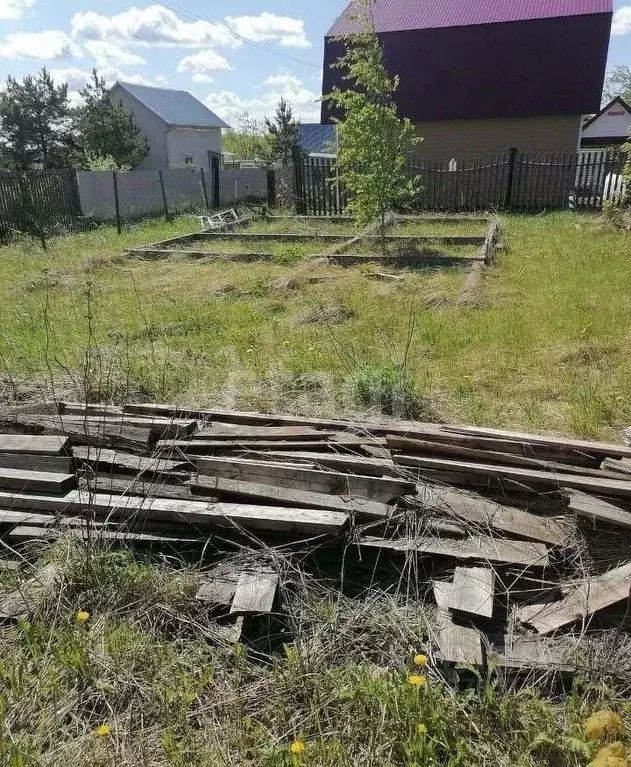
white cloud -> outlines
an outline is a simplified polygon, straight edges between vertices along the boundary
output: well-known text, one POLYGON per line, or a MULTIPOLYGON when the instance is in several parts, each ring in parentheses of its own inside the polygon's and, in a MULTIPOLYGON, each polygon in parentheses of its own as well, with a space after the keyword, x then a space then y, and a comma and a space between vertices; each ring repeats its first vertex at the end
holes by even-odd
POLYGON ((18 32, 10 34, 0 43, 0 56, 5 58, 22 59, 62 60, 82 56, 81 50, 70 38, 65 32, 55 30, 38 32, 18 32))
POLYGON ((97 40, 116 43, 129 43, 158 46, 182 46, 199 47, 219 44, 234 47, 239 44, 225 24, 205 21, 183 21, 171 10, 159 4, 154 4, 142 9, 134 7, 113 16, 104 16, 93 11, 79 12, 74 15, 71 21, 72 36, 79 40, 97 40))
POLYGON ((256 42, 277 41, 283 46, 287 47, 306 48, 312 46, 307 38, 303 20, 284 16, 279 16, 269 12, 265 12, 257 16, 226 16, 226 22, 235 33, 249 41, 256 42))
POLYGON ((143 57, 122 48, 114 43, 103 41, 90 40, 84 43, 84 47, 94 58, 97 69, 119 66, 127 66, 142 65, 147 62, 143 57))
POLYGON ((214 73, 222 71, 229 71, 231 68, 227 60, 222 56, 211 49, 206 49, 181 59, 177 66, 177 72, 182 73, 192 72, 194 82, 212 82, 214 73))
POLYGON ((631 6, 625 6, 615 11, 613 19, 612 34, 621 36, 631 33, 631 6))
POLYGON ((0 19, 5 20, 15 20, 19 19, 23 16, 24 11, 35 4, 36 0, 0 0, 0 19))
MULTIPOLYGON (((87 83, 92 80, 92 71, 71 67, 67 68, 56 68, 50 69, 50 73, 54 81, 58 84, 67 82, 69 87, 69 92, 77 92, 84 89, 87 83)), ((117 80, 143 85, 154 85, 155 83, 138 74, 128 74, 116 68, 105 68, 99 71, 99 76, 105 80, 107 87, 111 87, 117 80)))
POLYGON ((262 83, 264 91, 260 96, 248 99, 230 91, 212 93, 204 100, 207 106, 234 127, 238 127, 239 119, 246 113, 252 118, 260 120, 267 116, 273 115, 281 97, 285 98, 292 109, 296 118, 304 122, 319 122, 320 110, 320 94, 309 90, 299 78, 291 74, 277 74, 269 77, 262 83))

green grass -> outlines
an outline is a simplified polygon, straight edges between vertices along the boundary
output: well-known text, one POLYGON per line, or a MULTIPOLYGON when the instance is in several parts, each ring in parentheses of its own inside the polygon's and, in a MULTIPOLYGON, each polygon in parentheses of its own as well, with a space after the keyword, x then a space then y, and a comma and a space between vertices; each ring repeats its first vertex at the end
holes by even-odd
POLYGON ((243 232, 272 234, 279 233, 291 233, 315 235, 330 234, 338 234, 352 236, 357 233, 359 227, 352 221, 331 221, 324 218, 322 220, 289 218, 284 218, 276 220, 256 220, 247 225, 243 232))
POLYGON ((238 407, 288 409, 316 413, 351 411, 355 406, 347 384, 364 367, 400 365, 406 357, 406 374, 422 397, 434 404, 431 410, 447 420, 567 432, 591 437, 616 436, 631 422, 631 333, 629 322, 631 307, 631 233, 605 228, 596 217, 565 213, 534 217, 506 216, 503 250, 494 269, 485 277, 475 305, 462 305, 465 271, 405 271, 403 282, 377 282, 366 276, 374 267, 347 268, 300 262, 310 248, 299 244, 277 254, 277 263, 239 264, 125 260, 123 249, 197 229, 197 221, 186 217, 169 224, 152 222, 125 231, 121 238, 111 228, 51 241, 48 254, 29 241, 0 251, 0 367, 5 373, 5 396, 30 390, 33 384, 54 378, 60 388, 88 379, 89 396, 136 397, 238 407), (350 309, 347 320, 336 324, 299 322, 304 314, 340 304, 350 309))
MULTIPOLYGON (((273 560, 295 586, 283 590, 281 616, 270 624, 249 624, 247 644, 230 645, 223 638, 225 621, 193 598, 201 574, 195 569, 158 565, 124 552, 107 551, 62 540, 40 554, 62 566, 61 587, 27 620, 0 627, 0 763, 9 767, 138 767, 259 767, 355 767, 359 765, 423 767, 543 767, 584 767, 598 747, 583 736, 582 723, 591 712, 613 705, 627 720, 629 708, 599 681, 589 684, 577 679, 568 695, 556 700, 522 684, 507 685, 490 660, 490 671, 454 692, 432 661, 422 668, 414 667, 415 653, 430 652, 428 633, 433 620, 421 602, 384 595, 374 589, 355 600, 318 586, 286 559, 273 560), (289 750, 295 739, 305 744, 304 754, 294 757, 289 750), (423 688, 409 683, 412 674, 424 676, 423 688), (78 611, 88 611, 88 621, 77 622, 78 611), (269 636, 283 638, 270 648, 269 636)), ((16 587, 14 573, 0 581, 2 592, 16 587)))
POLYGON ((397 224, 389 229, 389 234, 401 236, 465 235, 480 236, 485 236, 489 224, 463 221, 457 223, 437 221, 413 222, 405 222, 397 224))

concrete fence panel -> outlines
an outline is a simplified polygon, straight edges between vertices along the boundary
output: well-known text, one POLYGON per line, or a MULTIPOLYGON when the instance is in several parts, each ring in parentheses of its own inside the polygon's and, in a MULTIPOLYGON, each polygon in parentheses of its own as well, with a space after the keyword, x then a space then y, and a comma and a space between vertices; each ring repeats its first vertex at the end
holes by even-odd
POLYGON ((263 169, 224 169, 220 171, 219 182, 219 199, 220 205, 233 205, 238 202, 248 199, 267 201, 267 171, 263 169))
POLYGON ((101 221, 111 220, 115 218, 115 202, 112 172, 102 171, 95 172, 89 171, 78 171, 77 176, 77 182, 82 216, 101 221))
POLYGON ((123 172, 118 174, 119 195, 121 215, 122 219, 134 219, 152 215, 158 215, 164 212, 164 206, 160 184, 158 171, 140 171, 123 172))
POLYGON ((186 168, 173 168, 163 171, 163 176, 168 204, 170 211, 176 213, 196 209, 203 209, 205 205, 205 200, 201 184, 202 180, 200 171, 186 168))

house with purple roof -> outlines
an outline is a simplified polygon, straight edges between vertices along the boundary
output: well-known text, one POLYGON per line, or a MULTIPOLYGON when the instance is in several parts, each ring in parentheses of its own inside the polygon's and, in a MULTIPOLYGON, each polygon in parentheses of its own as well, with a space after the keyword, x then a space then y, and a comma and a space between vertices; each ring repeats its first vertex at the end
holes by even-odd
MULTIPOLYGON (((515 147, 523 151, 574 152, 579 148, 582 116, 598 112, 600 108, 613 12, 613 0, 373 0, 372 11, 373 26, 380 37, 389 73, 401 77, 396 99, 400 114, 414 122, 424 141, 419 150, 424 156, 444 158, 487 155, 515 147)), ((344 38, 362 30, 361 14, 352 0, 325 36, 323 96, 345 85, 343 71, 332 66, 344 51, 344 38)), ((336 116, 330 103, 322 101, 322 123, 331 123, 336 116)))

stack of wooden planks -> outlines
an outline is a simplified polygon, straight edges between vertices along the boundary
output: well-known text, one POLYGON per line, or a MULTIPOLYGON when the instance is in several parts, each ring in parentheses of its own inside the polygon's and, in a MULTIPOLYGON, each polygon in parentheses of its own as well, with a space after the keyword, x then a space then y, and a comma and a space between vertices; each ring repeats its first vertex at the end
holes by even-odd
MULTIPOLYGON (((412 561, 414 571, 423 573, 437 609, 436 649, 444 663, 484 664, 489 653, 498 652, 508 668, 569 663, 545 643, 547 635, 587 628, 599 615, 628 602, 631 583, 631 543, 624 531, 631 528, 631 447, 494 429, 397 421, 373 423, 215 410, 195 410, 157 404, 130 404, 120 407, 55 401, 9 414, 0 424, 0 530, 8 544, 67 535, 174 548, 205 546, 209 540, 239 545, 310 549, 337 546, 364 566, 386 564, 395 582, 412 561), (601 533, 617 546, 602 563, 595 556, 586 572, 580 553, 601 533), (542 638, 534 651, 523 642, 534 634, 542 638)), ((272 571, 242 570, 227 585, 209 580, 198 598, 225 604, 235 616, 272 613, 279 577, 272 571)))

